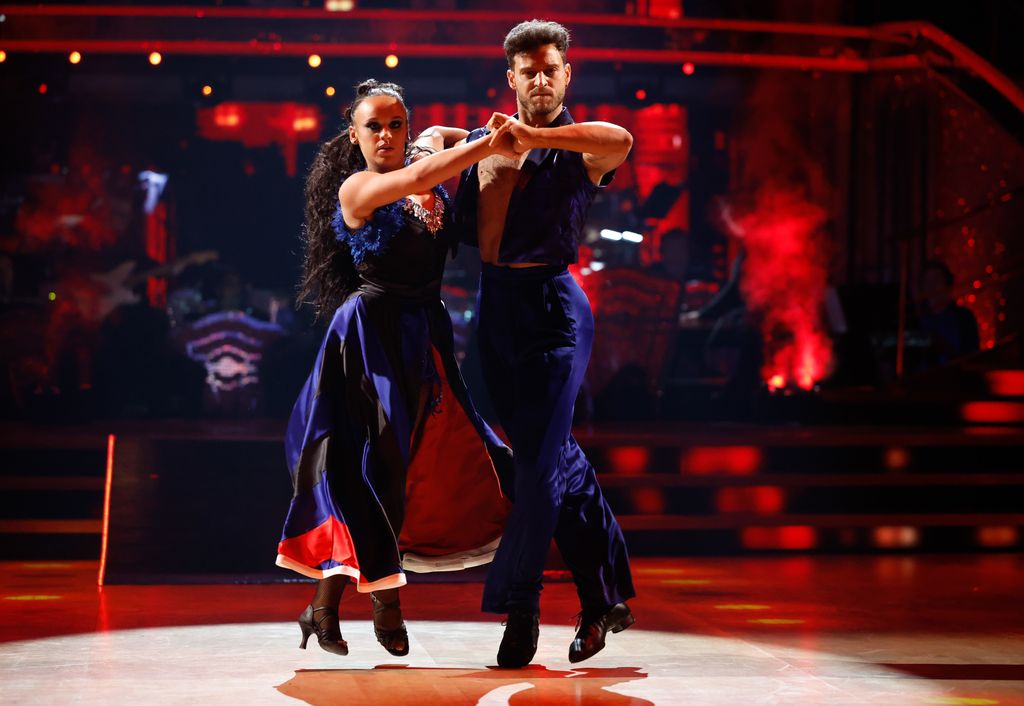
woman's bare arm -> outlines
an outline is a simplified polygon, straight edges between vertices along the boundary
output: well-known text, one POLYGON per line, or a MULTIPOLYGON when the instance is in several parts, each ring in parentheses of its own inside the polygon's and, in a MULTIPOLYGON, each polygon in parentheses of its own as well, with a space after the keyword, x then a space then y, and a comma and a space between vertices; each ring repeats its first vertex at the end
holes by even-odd
POLYGON ((387 173, 359 172, 348 177, 339 188, 339 197, 346 224, 351 228, 359 228, 376 208, 395 201, 410 194, 425 192, 440 183, 459 174, 462 170, 492 154, 503 154, 511 157, 516 156, 513 146, 514 141, 508 132, 513 121, 509 121, 496 130, 492 140, 479 140, 461 145, 432 154, 405 167, 387 173))

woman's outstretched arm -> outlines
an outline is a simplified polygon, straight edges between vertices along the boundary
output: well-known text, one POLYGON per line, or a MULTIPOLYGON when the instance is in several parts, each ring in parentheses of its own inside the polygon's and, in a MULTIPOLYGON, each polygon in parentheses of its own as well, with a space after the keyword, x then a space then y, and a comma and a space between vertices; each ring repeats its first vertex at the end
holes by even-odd
POLYGON ((517 156, 513 147, 514 141, 508 132, 513 121, 508 121, 494 132, 493 140, 479 140, 461 145, 430 155, 407 166, 387 173, 359 172, 346 179, 339 189, 339 197, 346 224, 351 228, 359 228, 376 208, 395 201, 410 194, 421 193, 458 174, 464 169, 490 155, 501 154, 511 157, 517 156))

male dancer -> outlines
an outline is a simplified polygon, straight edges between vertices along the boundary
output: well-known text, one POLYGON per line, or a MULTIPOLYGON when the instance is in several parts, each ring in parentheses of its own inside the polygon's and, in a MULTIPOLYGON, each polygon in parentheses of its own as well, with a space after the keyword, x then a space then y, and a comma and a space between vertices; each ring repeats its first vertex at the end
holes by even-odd
MULTIPOLYGON (((622 532, 601 492, 594 470, 571 434, 572 409, 590 357, 594 321, 588 300, 565 268, 577 260, 577 244, 592 198, 629 154, 633 138, 620 126, 596 122, 575 124, 562 102, 572 74, 566 56, 570 35, 560 24, 535 20, 518 24, 505 38, 509 85, 516 93, 519 112, 507 129, 517 140, 516 151, 524 153, 520 159, 488 158, 463 173, 455 205, 455 223, 464 241, 479 247, 482 260, 478 335, 485 381, 514 452, 515 476, 508 490, 515 504, 484 586, 483 611, 509 614, 497 658, 500 667, 523 667, 532 660, 537 647, 542 572, 552 536, 573 575, 582 607, 578 632, 568 651, 571 663, 585 660, 604 648, 607 631, 620 632, 635 621, 624 601, 635 596, 622 532)), ((467 140, 481 139, 486 129, 471 131, 467 140)))

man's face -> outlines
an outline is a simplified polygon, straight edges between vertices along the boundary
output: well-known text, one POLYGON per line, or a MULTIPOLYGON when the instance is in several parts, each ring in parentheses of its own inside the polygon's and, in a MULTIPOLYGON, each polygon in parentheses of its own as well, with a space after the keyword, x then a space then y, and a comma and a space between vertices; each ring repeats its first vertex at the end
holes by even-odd
POLYGON ((514 68, 507 71, 509 86, 515 90, 520 112, 537 117, 548 116, 561 108, 567 87, 571 78, 571 66, 563 61, 562 57, 554 44, 548 44, 531 51, 521 53, 515 56, 513 62, 514 68))

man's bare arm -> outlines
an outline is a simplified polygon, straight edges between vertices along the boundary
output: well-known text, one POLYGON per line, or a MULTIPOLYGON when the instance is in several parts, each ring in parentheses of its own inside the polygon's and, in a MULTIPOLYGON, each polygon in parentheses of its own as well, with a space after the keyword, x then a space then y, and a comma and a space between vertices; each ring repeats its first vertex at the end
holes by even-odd
MULTIPOLYGON (((620 126, 605 122, 586 122, 550 128, 536 128, 515 121, 509 131, 516 140, 515 150, 522 151, 537 148, 559 149, 581 153, 591 181, 598 183, 604 175, 621 165, 631 150, 633 139, 629 132, 620 126)), ((491 118, 496 127, 503 122, 500 118, 491 118)))

